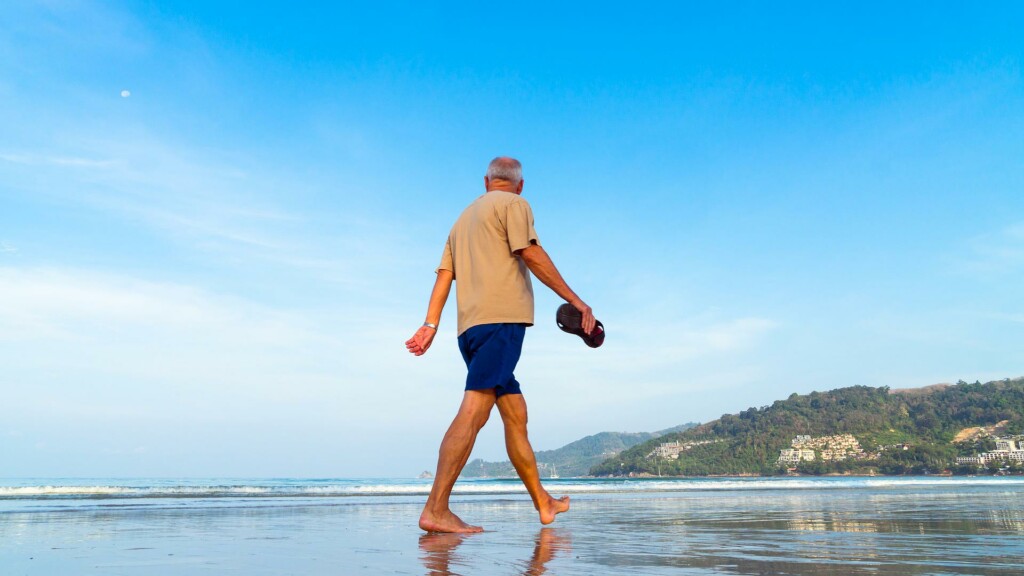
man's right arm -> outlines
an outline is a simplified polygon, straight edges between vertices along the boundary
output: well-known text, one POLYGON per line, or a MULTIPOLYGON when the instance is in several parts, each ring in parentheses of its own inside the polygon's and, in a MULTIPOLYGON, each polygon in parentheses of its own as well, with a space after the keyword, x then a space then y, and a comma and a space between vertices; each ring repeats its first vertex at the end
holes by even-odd
POLYGON ((589 335, 596 325, 592 310, 567 284, 544 249, 538 244, 532 244, 526 248, 516 252, 535 276, 558 295, 582 313, 582 327, 589 335))
POLYGON ((430 347, 437 331, 436 325, 439 325, 442 311, 447 301, 454 278, 454 274, 450 269, 438 269, 434 287, 429 300, 427 313, 425 322, 406 343, 407 350, 417 356, 423 355, 430 347), (429 323, 435 327, 428 326, 429 323))

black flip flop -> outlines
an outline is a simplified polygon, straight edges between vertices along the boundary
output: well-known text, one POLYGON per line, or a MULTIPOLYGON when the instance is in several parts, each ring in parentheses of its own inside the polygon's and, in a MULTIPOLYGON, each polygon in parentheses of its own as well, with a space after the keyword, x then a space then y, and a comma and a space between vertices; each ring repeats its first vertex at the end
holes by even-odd
POLYGON ((594 330, 590 335, 586 334, 582 326, 582 313, 570 304, 566 303, 558 307, 556 314, 556 322, 559 328, 565 332, 580 336, 587 345, 592 348, 598 348, 603 344, 605 337, 605 332, 603 324, 597 320, 594 330))

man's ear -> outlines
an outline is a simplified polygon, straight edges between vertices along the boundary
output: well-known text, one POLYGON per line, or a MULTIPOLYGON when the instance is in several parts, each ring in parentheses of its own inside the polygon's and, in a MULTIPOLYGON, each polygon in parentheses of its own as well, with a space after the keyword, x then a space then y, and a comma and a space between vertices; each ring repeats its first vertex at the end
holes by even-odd
POLYGON ((485 175, 484 178, 485 187, 485 191, 489 191, 489 185, 490 181, 488 177, 488 176, 485 175))
POLYGON ((522 191, 524 186, 525 180, 521 179, 518 184, 517 186, 516 193, 520 195, 522 191))

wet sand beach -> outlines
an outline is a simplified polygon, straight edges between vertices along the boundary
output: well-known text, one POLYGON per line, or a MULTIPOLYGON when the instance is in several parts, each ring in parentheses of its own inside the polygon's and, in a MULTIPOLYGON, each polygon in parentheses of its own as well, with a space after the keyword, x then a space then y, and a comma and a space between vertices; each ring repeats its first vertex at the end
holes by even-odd
POLYGON ((574 494, 572 510, 547 529, 539 525, 529 500, 520 494, 467 495, 457 498, 456 513, 487 528, 486 533, 464 536, 423 534, 416 526, 421 496, 297 498, 227 498, 214 502, 184 499, 99 500, 86 504, 57 501, 7 507, 0 515, 0 572, 6 575, 93 574, 139 575, 204 574, 613 574, 960 574, 1001 575, 1020 574, 1024 568, 1024 485, 1018 483, 916 485, 896 483, 885 487, 773 489, 731 489, 589 493, 574 494))

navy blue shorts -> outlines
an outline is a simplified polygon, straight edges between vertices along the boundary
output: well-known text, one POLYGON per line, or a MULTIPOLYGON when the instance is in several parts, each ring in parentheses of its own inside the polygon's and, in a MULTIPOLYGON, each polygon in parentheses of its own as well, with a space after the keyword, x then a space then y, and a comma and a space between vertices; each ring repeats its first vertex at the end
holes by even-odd
POLYGON ((498 397, 508 394, 521 394, 520 387, 513 373, 520 357, 526 328, 525 324, 500 323, 472 326, 458 337, 459 348, 466 363, 468 371, 466 382, 466 390, 475 390, 494 389, 498 397))

